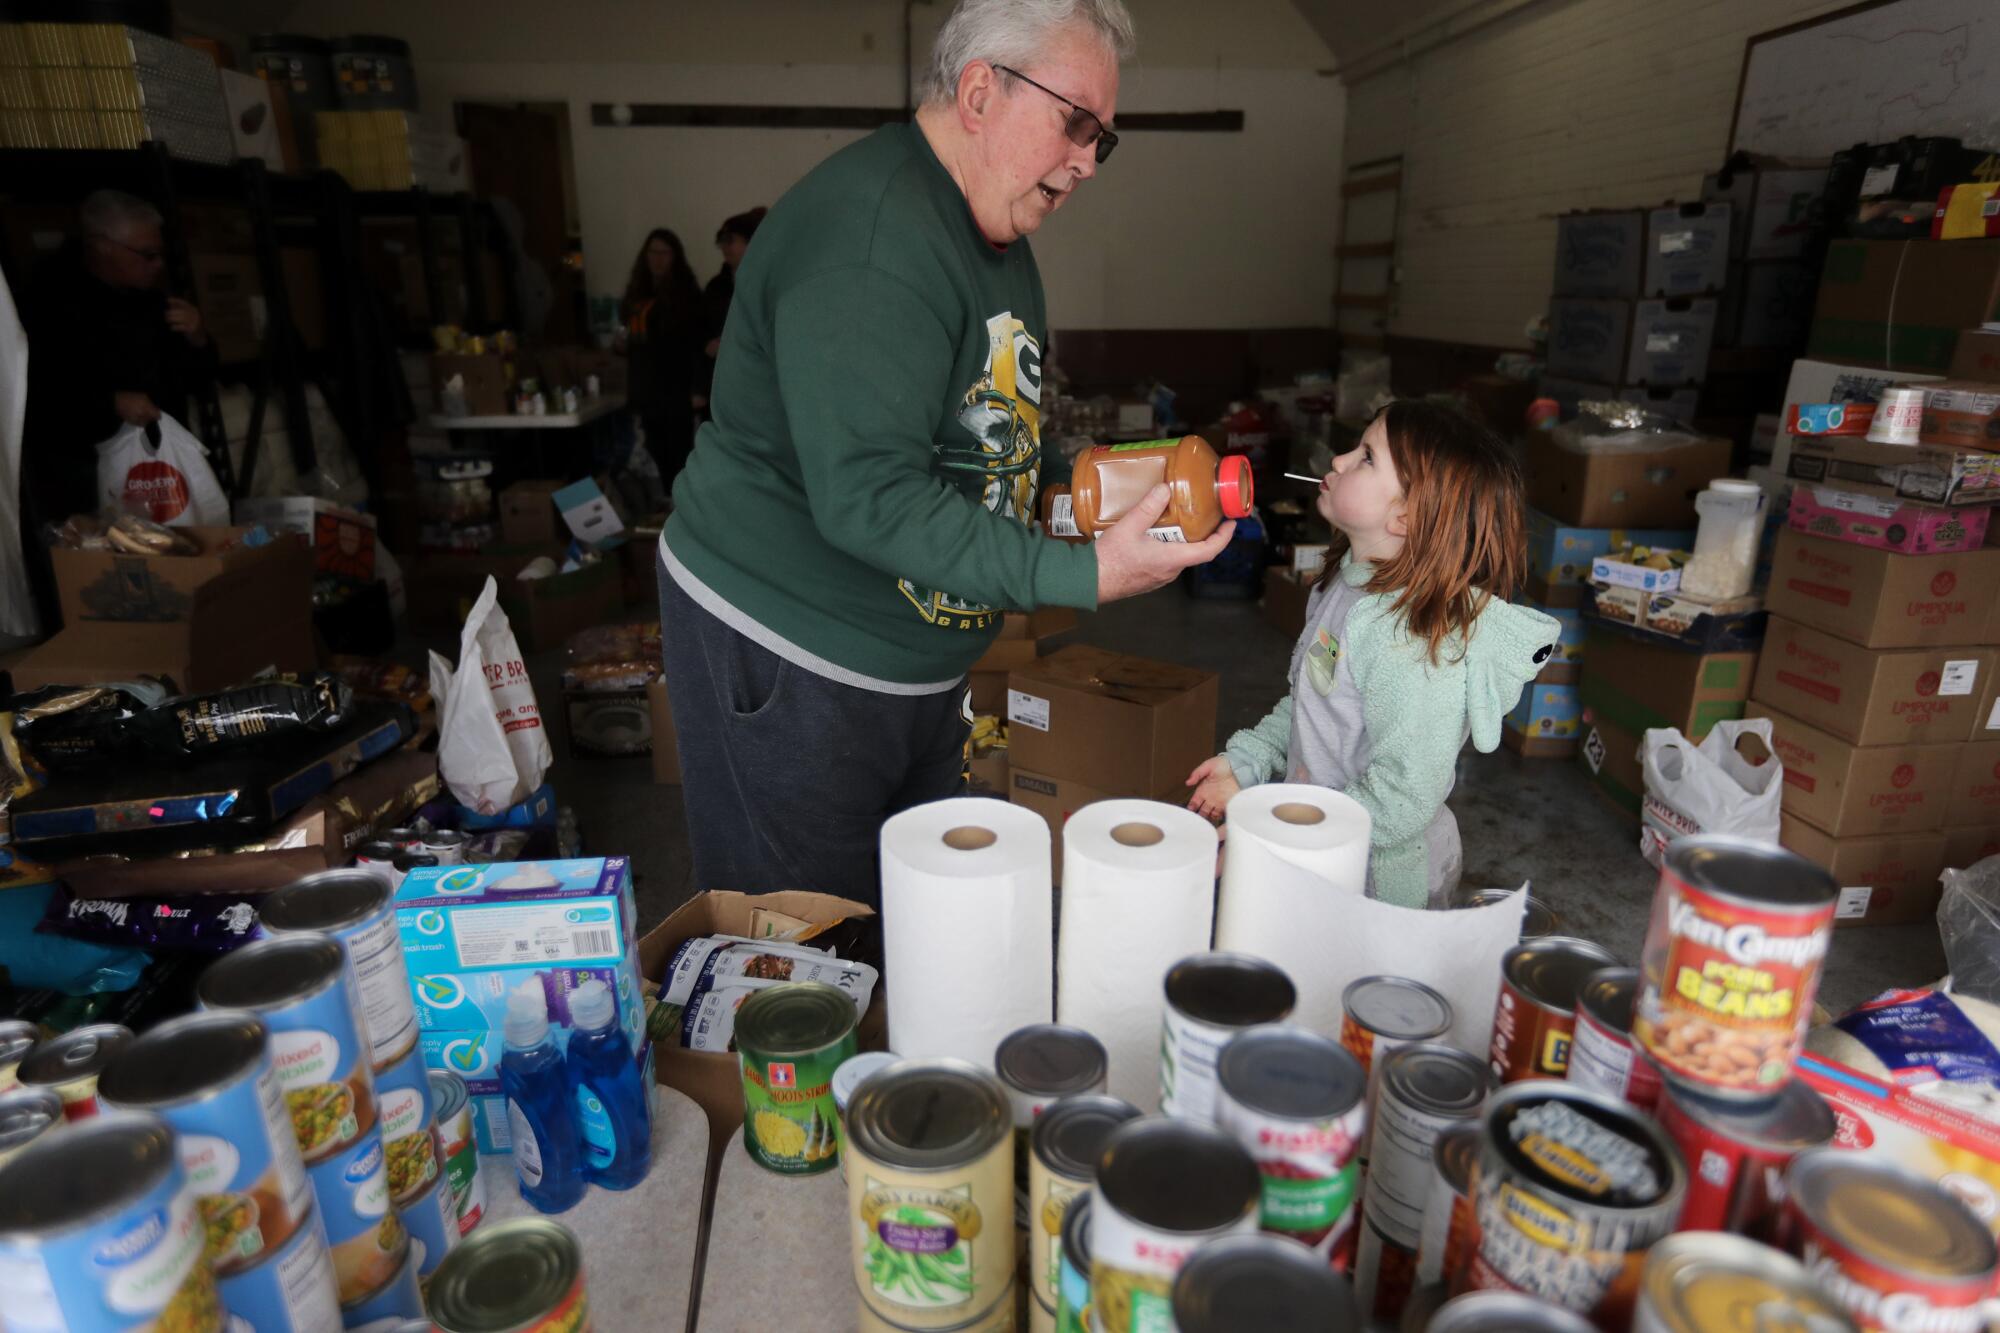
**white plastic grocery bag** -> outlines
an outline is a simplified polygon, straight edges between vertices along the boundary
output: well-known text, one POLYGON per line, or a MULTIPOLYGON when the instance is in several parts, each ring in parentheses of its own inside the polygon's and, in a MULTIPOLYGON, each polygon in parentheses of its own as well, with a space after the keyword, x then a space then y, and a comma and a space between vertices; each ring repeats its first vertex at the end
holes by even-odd
POLYGON ((1784 767, 1771 750, 1772 722, 1766 718, 1718 722, 1697 748, 1677 729, 1646 730, 1640 752, 1645 784, 1640 849, 1651 863, 1660 865, 1667 845, 1678 837, 1699 834, 1729 834, 1775 845, 1778 840, 1784 767))
POLYGON ((489 576, 463 627, 457 670, 437 652, 430 653, 431 687, 440 714, 439 772, 446 785, 461 805, 483 814, 496 814, 522 801, 540 785, 553 757, 523 657, 506 615, 497 605, 497 583, 489 576))
POLYGON ((132 513, 169 526, 225 525, 230 522, 230 506, 199 441, 171 416, 163 415, 156 421, 160 444, 153 446, 144 426, 128 424, 97 446, 100 507, 119 514, 132 513))

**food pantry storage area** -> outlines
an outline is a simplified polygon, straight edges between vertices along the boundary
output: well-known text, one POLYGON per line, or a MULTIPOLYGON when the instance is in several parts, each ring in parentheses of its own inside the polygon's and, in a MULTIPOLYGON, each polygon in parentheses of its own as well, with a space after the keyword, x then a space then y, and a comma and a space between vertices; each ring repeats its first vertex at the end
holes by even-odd
POLYGON ((0 0, 0 1328, 13 1333, 499 1333, 503 1330, 888 1333, 1734 1333, 1753 1324, 1894 1332, 1988 1328, 2000 1307, 2000 309, 2000 20, 1982 0, 1410 1, 1391 14, 1346 0, 694 0, 436 0, 0 0))

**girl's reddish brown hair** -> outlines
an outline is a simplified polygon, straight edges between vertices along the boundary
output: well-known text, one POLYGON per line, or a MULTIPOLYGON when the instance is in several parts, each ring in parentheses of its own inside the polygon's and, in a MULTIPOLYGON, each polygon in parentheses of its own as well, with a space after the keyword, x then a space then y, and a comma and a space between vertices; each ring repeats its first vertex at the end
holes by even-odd
MULTIPOLYGON (((1407 533, 1400 553, 1377 564, 1365 590, 1395 596, 1392 606, 1413 636, 1425 642, 1434 665, 1447 638, 1467 635, 1490 598, 1509 600, 1525 581, 1526 552, 1524 487, 1519 466, 1506 445, 1489 429, 1460 410, 1432 400, 1411 399, 1392 402, 1380 415, 1404 498, 1407 533)), ((1320 578, 1323 583, 1335 577, 1346 540, 1339 533, 1320 578)))

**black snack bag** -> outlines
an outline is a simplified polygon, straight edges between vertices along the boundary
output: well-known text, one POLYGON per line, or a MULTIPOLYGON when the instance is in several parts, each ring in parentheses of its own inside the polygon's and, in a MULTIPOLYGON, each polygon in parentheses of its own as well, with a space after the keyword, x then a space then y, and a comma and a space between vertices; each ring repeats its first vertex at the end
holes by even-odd
POLYGON ((277 681, 261 682, 212 694, 171 700, 131 721, 130 729, 141 750, 164 757, 199 758, 227 749, 240 748, 295 731, 327 732, 346 722, 352 703, 351 690, 337 678, 322 674, 300 683, 277 681))

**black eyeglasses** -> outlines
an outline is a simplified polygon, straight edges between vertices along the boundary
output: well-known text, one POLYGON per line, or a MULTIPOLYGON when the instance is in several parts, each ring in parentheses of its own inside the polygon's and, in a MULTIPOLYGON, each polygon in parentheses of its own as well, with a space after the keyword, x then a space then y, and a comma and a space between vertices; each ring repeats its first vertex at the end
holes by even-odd
POLYGON ((1107 127, 1097 115, 1064 96, 1009 67, 997 64, 992 67, 1022 81, 1052 97, 1070 108, 1065 131, 1070 141, 1080 147, 1095 146, 1095 159, 1100 165, 1107 160, 1119 142, 1119 136, 1107 127))

